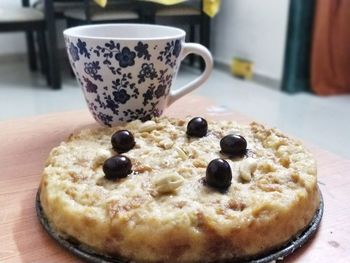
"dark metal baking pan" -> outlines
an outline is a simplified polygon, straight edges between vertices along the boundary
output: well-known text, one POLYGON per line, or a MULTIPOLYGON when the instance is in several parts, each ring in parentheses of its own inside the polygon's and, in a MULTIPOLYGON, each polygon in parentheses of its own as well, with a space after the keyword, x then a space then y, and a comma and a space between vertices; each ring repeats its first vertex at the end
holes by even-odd
MULTIPOLYGON (((320 204, 311 222, 302 232, 282 246, 272 251, 267 254, 261 255, 247 259, 233 260, 225 260, 225 262, 266 263, 281 260, 289 255, 302 246, 310 239, 311 239, 316 232, 320 224, 322 217, 324 208, 324 204, 322 196, 320 191, 320 204)), ((70 240, 60 235, 51 228, 44 214, 40 201, 40 191, 38 191, 36 198, 36 210, 39 219, 44 228, 52 238, 69 251, 87 262, 94 263, 131 263, 132 261, 126 259, 106 256, 96 253, 84 246, 72 240, 70 240)))

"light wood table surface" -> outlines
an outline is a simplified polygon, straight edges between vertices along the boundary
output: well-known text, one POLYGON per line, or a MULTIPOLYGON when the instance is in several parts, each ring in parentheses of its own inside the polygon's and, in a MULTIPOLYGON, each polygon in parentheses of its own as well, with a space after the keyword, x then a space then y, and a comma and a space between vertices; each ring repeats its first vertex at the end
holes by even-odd
MULTIPOLYGON (((35 211, 35 196, 45 161, 51 149, 56 146, 70 134, 75 131, 88 127, 97 126, 87 110, 65 112, 8 121, 0 122, 0 262, 80 262, 77 258, 69 253, 52 240, 44 230, 37 219, 35 211)), ((350 161, 315 147, 310 147, 317 159, 318 167, 319 185, 323 195, 325 206, 324 214, 321 226, 316 236, 303 247, 285 259, 285 262, 315 262, 320 263, 337 262, 335 263, 350 262, 350 161)), ((206 98, 187 96, 174 104, 165 113, 170 116, 181 117, 189 115, 199 115, 211 119, 229 119, 246 123, 251 120, 238 112, 222 111, 206 98)))

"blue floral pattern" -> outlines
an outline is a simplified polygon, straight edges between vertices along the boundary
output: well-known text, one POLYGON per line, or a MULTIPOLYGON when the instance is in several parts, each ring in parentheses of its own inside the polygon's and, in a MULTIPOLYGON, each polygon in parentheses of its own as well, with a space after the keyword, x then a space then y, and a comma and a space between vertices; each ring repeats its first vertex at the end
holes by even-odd
POLYGON ((85 83, 85 87, 84 85, 86 92, 91 93, 97 93, 97 85, 91 82, 88 78, 83 76, 84 81, 85 83))
POLYGON ((139 92, 138 88, 137 88, 135 83, 129 82, 133 79, 131 73, 127 74, 123 74, 122 78, 119 78, 114 81, 112 81, 112 89, 114 89, 118 91, 121 89, 127 89, 131 91, 132 91, 131 97, 132 97, 136 99, 138 98, 139 92))
POLYGON ((124 47, 121 49, 120 43, 115 43, 115 42, 111 40, 102 47, 98 45, 93 51, 98 57, 103 56, 104 60, 103 59, 103 64, 107 65, 110 70, 111 70, 113 74, 119 73, 120 75, 121 69, 122 68, 126 68, 135 64, 135 60, 136 54, 135 52, 130 50, 128 47, 124 47), (111 60, 113 57, 118 61, 121 68, 117 69, 113 66, 112 67, 112 62, 111 60))
POLYGON ((180 40, 176 40, 174 43, 174 47, 172 53, 176 58, 178 58, 180 54, 181 50, 181 44, 180 40))
POLYGON ((167 71, 169 70, 167 69, 163 70, 160 70, 160 74, 158 80, 158 81, 160 84, 157 89, 156 92, 157 99, 163 96, 167 96, 170 91, 171 83, 172 83, 173 75, 167 71))
POLYGON ((114 100, 118 103, 124 104, 130 99, 130 95, 126 92, 127 91, 123 89, 121 90, 115 91, 113 92, 114 100))
POLYGON ((153 63, 143 63, 141 67, 141 69, 138 75, 139 80, 138 81, 139 84, 143 82, 145 82, 146 78, 148 78, 152 80, 158 76, 153 63))
POLYGON ((166 104, 165 100, 170 91, 172 82, 179 64, 179 58, 182 48, 181 44, 182 40, 178 39, 169 41, 158 42, 154 45, 143 41, 138 41, 133 44, 126 44, 122 41, 119 42, 111 40, 98 45, 90 45, 89 40, 73 39, 65 38, 67 49, 73 70, 79 82, 83 89, 86 102, 90 111, 95 119, 100 123, 107 126, 111 126, 116 123, 121 122, 125 122, 137 119, 144 121, 149 119, 154 116, 160 116, 163 112, 164 105, 166 104), (133 103, 131 108, 129 102, 133 103))
POLYGON ((97 118, 100 120, 106 125, 110 127, 112 126, 111 123, 113 119, 113 117, 107 114, 105 114, 101 112, 100 112, 97 114, 97 118))
POLYGON ((135 60, 136 53, 132 51, 127 47, 124 47, 121 52, 120 52, 115 55, 115 58, 118 62, 119 60, 119 66, 123 68, 125 68, 129 66, 133 66, 135 63, 134 58, 135 60))
POLYGON ((162 112, 158 109, 155 107, 158 105, 159 101, 155 102, 152 102, 150 103, 151 107, 148 111, 144 108, 139 108, 135 110, 132 110, 128 109, 124 111, 123 110, 124 118, 118 120, 125 121, 129 121, 137 119, 141 119, 139 120, 144 121, 150 120, 153 117, 157 117, 161 115, 162 112))
POLYGON ((166 90, 166 86, 161 84, 159 85, 158 86, 155 92, 156 97, 159 98, 165 95, 166 90))
POLYGON ((155 87, 153 83, 148 87, 148 88, 146 92, 143 95, 143 105, 145 106, 150 102, 148 101, 152 101, 154 97, 154 93, 155 87))
POLYGON ((137 53, 137 57, 140 58, 144 58, 146 60, 150 60, 151 56, 148 51, 148 44, 143 44, 140 40, 137 45, 137 46, 134 47, 134 49, 137 53))
POLYGON ((181 49, 181 41, 179 40, 172 41, 174 40, 167 42, 167 43, 164 49, 165 50, 160 51, 158 56, 157 59, 161 61, 165 61, 165 64, 171 66, 169 67, 174 68, 176 64, 177 60, 178 56, 179 57, 181 49))
POLYGON ((70 43, 69 48, 69 52, 73 61, 74 62, 79 60, 79 52, 77 47, 72 43, 70 43))
POLYGON ((79 54, 82 55, 87 58, 90 59, 90 54, 87 49, 86 44, 86 42, 84 42, 79 39, 78 38, 77 46, 79 50, 79 54))
POLYGON ((94 62, 84 63, 84 69, 85 73, 89 75, 95 80, 103 81, 102 77, 98 72, 101 68, 98 61, 92 61, 94 62))

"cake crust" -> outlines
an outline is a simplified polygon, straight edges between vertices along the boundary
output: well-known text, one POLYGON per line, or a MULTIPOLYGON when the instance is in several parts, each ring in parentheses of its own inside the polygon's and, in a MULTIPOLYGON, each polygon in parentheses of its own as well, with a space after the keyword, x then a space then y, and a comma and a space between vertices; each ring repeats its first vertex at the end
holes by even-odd
POLYGON ((122 127, 87 129, 71 136, 51 151, 43 173, 40 196, 42 206, 51 226, 59 233, 73 238, 99 252, 127 258, 139 262, 210 262, 228 259, 248 257, 268 251, 284 243, 297 234, 308 225, 319 205, 315 160, 309 152, 297 141, 274 129, 269 129, 256 123, 244 126, 228 121, 208 122, 209 127, 207 136, 200 138, 191 138, 186 135, 186 125, 188 120, 182 120, 163 117, 146 122, 134 121, 122 127), (136 143, 135 148, 124 154, 131 159, 134 172, 125 178, 111 181, 104 178, 102 164, 108 158, 116 154, 112 148, 110 141, 113 132, 126 129, 133 133, 136 143), (233 178, 231 186, 224 192, 209 187, 203 180, 208 163, 215 158, 223 158, 230 163, 233 178), (241 135, 248 141, 248 154, 241 158, 230 158, 220 152, 219 142, 222 137, 232 133, 241 135))

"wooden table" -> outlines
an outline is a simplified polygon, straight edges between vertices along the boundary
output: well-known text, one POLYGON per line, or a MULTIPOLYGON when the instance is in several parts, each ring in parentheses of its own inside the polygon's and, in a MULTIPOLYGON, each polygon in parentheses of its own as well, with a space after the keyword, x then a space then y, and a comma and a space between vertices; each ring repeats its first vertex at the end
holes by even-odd
MULTIPOLYGON (((51 149, 58 144, 71 133, 80 129, 97 125, 86 110, 58 113, 4 122, 0 123, 0 165, 1 169, 0 176, 0 262, 76 262, 80 260, 70 254, 53 241, 44 231, 36 217, 34 205, 35 196, 45 161, 51 149)), ((350 262, 350 162, 326 151, 311 147, 318 161, 319 184, 324 197, 325 209, 322 224, 315 238, 284 261, 289 262, 337 262, 335 263, 350 262)), ((214 119, 230 119, 245 123, 250 121, 248 118, 236 112, 222 111, 205 98, 189 96, 177 102, 167 111, 166 115, 181 117, 188 115, 198 115, 214 119)))

